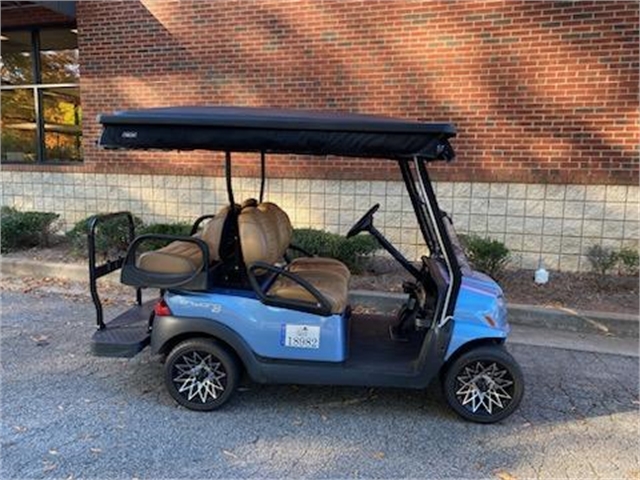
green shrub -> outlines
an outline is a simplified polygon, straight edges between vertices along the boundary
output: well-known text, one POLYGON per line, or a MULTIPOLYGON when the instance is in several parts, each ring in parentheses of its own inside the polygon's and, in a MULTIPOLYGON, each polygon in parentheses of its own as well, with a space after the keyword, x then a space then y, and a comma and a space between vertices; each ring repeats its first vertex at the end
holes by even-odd
POLYGON ((1 223, 0 227, 1 233, 1 242, 0 249, 2 252, 39 246, 49 246, 49 238, 55 229, 55 221, 59 218, 58 214, 50 212, 40 212, 34 211, 22 212, 10 207, 2 207, 0 213, 1 223))
POLYGON ((314 229, 294 229, 293 235, 292 244, 302 248, 310 253, 325 257, 335 258, 343 262, 351 271, 356 273, 362 270, 363 266, 363 257, 371 254, 380 248, 378 243, 371 235, 358 235, 349 239, 340 235, 314 229))
POLYGON ((488 238, 483 238, 476 235, 468 235, 464 236, 460 235, 460 240, 467 256, 475 269, 485 273, 494 278, 499 278, 510 260, 510 252, 504 243, 488 238))
MULTIPOLYGON (((142 226, 137 233, 138 235, 147 234, 159 234, 183 236, 187 236, 190 234, 192 225, 187 223, 161 223, 157 224, 142 226)), ((155 250, 164 246, 168 243, 166 240, 151 240, 143 242, 140 251, 144 251, 155 250)))
MULTIPOLYGON (((107 258, 125 252, 129 244, 128 221, 125 217, 118 217, 100 223, 96 231, 96 252, 98 257, 107 258)), ((86 256, 88 252, 87 239, 90 220, 95 216, 91 216, 77 222, 71 230, 65 233, 70 242, 73 250, 76 254, 86 256)), ((134 223, 136 227, 136 235, 138 228, 142 226, 142 220, 134 215, 134 223)))
POLYGON ((637 249, 625 248, 618 253, 618 259, 620 263, 620 273, 627 275, 638 275, 639 272, 640 260, 639 254, 637 249))
POLYGON ((610 248, 597 245, 592 245, 587 251, 587 258, 591 265, 592 270, 599 275, 607 275, 615 266, 618 260, 618 254, 610 248))

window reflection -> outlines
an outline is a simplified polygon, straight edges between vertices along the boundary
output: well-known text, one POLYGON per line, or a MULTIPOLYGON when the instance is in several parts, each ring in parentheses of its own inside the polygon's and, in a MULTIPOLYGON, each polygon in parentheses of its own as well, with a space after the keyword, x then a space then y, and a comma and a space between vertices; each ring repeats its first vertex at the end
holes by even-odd
POLYGON ((36 138, 36 120, 33 90, 29 89, 19 89, 15 90, 1 90, 1 124, 2 160, 13 162, 33 162, 37 159, 36 138))
POLYGON ((13 31, 4 33, 3 36, 6 40, 3 39, 1 45, 2 50, 1 65, 1 81, 2 85, 13 85, 30 84, 34 83, 33 73, 32 40, 30 31, 13 31))
POLYGON ((79 88, 74 87, 66 88, 51 88, 43 89, 43 107, 45 136, 44 143, 46 160, 53 161, 77 161, 82 159, 81 138, 81 114, 79 88))
POLYGON ((2 124, 1 160, 9 162, 58 162, 83 161, 80 94, 78 86, 80 74, 76 30, 71 28, 47 28, 34 31, 10 31, 2 33, 1 70, 2 124), (33 62, 36 51, 38 56, 39 62, 33 62))
POLYGON ((77 34, 73 33, 71 29, 66 28, 64 29, 44 29, 40 31, 40 46, 41 78, 42 83, 78 83, 79 79, 79 62, 77 46, 77 34))

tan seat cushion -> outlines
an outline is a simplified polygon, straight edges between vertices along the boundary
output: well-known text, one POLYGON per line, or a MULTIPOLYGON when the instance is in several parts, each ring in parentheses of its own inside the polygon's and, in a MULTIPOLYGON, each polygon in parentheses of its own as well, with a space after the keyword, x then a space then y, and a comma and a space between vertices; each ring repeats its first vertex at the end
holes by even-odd
POLYGON ((259 202, 254 198, 249 198, 245 200, 240 204, 240 208, 243 209, 249 207, 257 207, 259 202))
POLYGON ((176 241, 158 250, 143 253, 138 259, 137 266, 143 270, 156 273, 179 274, 195 273, 202 265, 202 253, 199 247, 193 243, 180 241, 176 241))
POLYGON ((241 248, 245 264, 249 266, 255 262, 265 262, 271 264, 277 262, 280 256, 280 250, 275 227, 266 214, 259 209, 254 207, 245 207, 238 217, 238 228, 241 248))
POLYGON ((220 260, 219 249, 222 237, 222 233, 226 219, 230 210, 230 206, 225 206, 206 224, 202 232, 201 237, 207 244, 209 248, 210 260, 215 261, 220 260))
MULTIPOLYGON (((347 282, 343 280, 341 276, 332 273, 320 272, 301 272, 297 274, 309 282, 327 299, 331 306, 331 313, 336 314, 340 314, 344 312, 348 302, 348 289, 347 282)), ((308 290, 286 277, 280 276, 268 292, 268 295, 285 299, 298 300, 313 303, 317 303, 316 299, 308 290)))
MULTIPOLYGON (((182 241, 175 241, 157 250, 143 253, 137 260, 137 267, 148 272, 172 274, 192 274, 201 269, 203 260, 201 249, 194 243, 182 241)), ((230 208, 225 206, 205 226, 201 234, 193 236, 202 239, 209 246, 210 261, 219 260, 219 245, 225 220, 230 208)))
POLYGON ((308 272, 312 271, 331 272, 342 276, 347 283, 350 279, 351 273, 346 265, 338 260, 326 257, 301 257, 293 260, 289 265, 289 270, 293 272, 308 272))
POLYGON ((288 215, 278 206, 271 202, 264 202, 259 204, 257 208, 264 213, 270 224, 271 232, 275 237, 273 240, 277 242, 279 251, 279 257, 283 257, 290 244, 293 231, 292 225, 288 215))
MULTIPOLYGON (((269 235, 274 236, 278 244, 280 258, 284 255, 291 242, 293 228, 289 217, 284 210, 274 203, 270 202, 264 202, 259 204, 257 208, 264 213, 269 224, 269 235)), ((349 269, 341 262, 332 258, 318 257, 295 259, 290 265, 290 271, 327 271, 340 273, 348 281, 350 277, 349 269)), ((273 237, 269 239, 273 242, 273 237)))

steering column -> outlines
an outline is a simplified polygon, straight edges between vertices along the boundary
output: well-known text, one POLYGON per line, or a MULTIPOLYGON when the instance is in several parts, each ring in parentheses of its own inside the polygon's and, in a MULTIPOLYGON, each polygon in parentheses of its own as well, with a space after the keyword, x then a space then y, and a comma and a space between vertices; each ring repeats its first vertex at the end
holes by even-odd
POLYGON ((381 206, 378 202, 366 212, 354 225, 348 232, 346 237, 350 238, 364 231, 368 232, 370 234, 377 240, 379 244, 415 278, 420 281, 422 280, 422 276, 419 270, 408 261, 406 257, 399 251, 377 230, 373 224, 373 216, 381 206))

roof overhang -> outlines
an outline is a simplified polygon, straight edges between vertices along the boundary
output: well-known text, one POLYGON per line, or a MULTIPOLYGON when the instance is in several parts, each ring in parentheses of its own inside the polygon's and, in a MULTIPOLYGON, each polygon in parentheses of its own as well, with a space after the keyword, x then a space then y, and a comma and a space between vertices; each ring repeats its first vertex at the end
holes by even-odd
POLYGON ((67 17, 71 20, 76 19, 76 1, 39 1, 41 2, 33 1, 5 1, 3 0, 1 4, 1 11, 6 12, 12 10, 25 10, 33 8, 43 8, 56 13, 67 17))
POLYGON ((40 2, 33 2, 37 5, 48 9, 55 12, 66 16, 75 20, 76 16, 76 1, 42 1, 40 2))

